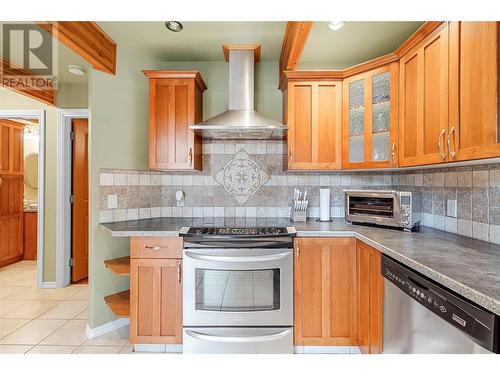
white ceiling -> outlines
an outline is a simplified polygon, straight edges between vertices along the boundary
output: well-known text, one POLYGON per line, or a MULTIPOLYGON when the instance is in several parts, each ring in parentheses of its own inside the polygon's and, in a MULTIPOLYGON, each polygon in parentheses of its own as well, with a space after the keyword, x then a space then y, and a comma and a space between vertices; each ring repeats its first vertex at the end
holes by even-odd
POLYGON ((331 64, 333 68, 342 68, 358 64, 394 51, 398 47, 421 26, 424 22, 346 22, 342 28, 336 31, 330 31, 327 26, 329 22, 314 22, 300 61, 308 65, 315 62, 325 65, 331 64))

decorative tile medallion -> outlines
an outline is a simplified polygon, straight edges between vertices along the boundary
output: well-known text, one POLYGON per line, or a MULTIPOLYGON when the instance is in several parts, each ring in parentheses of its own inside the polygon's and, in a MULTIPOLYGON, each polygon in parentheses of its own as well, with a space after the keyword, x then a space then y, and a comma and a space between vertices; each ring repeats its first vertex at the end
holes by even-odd
POLYGON ((270 179, 270 176, 259 167, 257 163, 253 161, 245 151, 239 150, 233 159, 227 163, 225 167, 215 175, 215 179, 220 185, 224 186, 225 190, 235 198, 240 204, 244 204, 249 198, 251 196, 256 193, 261 186, 270 179))

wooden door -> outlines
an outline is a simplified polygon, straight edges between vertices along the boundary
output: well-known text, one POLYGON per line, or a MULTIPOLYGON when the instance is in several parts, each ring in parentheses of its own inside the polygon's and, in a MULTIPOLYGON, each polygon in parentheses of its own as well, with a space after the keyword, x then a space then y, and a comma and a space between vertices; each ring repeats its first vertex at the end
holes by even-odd
POLYGON ((341 145, 342 119, 342 81, 305 81, 303 82, 290 82, 284 96, 286 103, 285 107, 286 113, 284 118, 289 127, 287 137, 288 157, 285 162, 285 168, 289 170, 329 170, 341 168, 342 149, 341 145))
POLYGON ((347 78, 343 82, 343 169, 398 167, 397 159, 398 101, 398 79, 399 69, 398 62, 390 64, 347 78))
POLYGON ((131 282, 130 293, 131 309, 130 342, 136 344, 140 343, 163 344, 182 344, 182 259, 131 259, 130 278, 131 282))
POLYGON ((304 238, 295 240, 294 301, 294 317, 295 345, 356 345, 356 253, 355 240, 351 238, 304 238))
POLYGON ((498 22, 450 22, 450 127, 448 131, 450 145, 449 154, 450 160, 457 161, 494 157, 500 156, 500 137, 499 130, 500 126, 499 111, 499 81, 500 77, 499 38, 500 28, 498 22))
POLYGON ((188 128, 191 125, 202 121, 201 111, 202 105, 201 92, 197 87, 193 79, 150 79, 150 142, 149 157, 151 169, 170 170, 201 170, 202 166, 201 153, 201 138, 188 128))
POLYGON ((73 197, 72 214, 72 281, 75 282, 88 277, 88 184, 88 119, 72 119, 72 126, 73 137, 72 148, 72 193, 73 197))
POLYGON ((448 129, 448 39, 448 28, 446 22, 425 39, 421 44, 401 58, 400 62, 399 145, 399 166, 409 166, 447 162, 446 136, 448 129))
POLYGON ((383 287, 384 283, 381 274, 381 253, 360 241, 357 241, 357 264, 358 286, 358 336, 357 340, 359 348, 365 353, 376 354, 382 352, 383 292, 383 287))

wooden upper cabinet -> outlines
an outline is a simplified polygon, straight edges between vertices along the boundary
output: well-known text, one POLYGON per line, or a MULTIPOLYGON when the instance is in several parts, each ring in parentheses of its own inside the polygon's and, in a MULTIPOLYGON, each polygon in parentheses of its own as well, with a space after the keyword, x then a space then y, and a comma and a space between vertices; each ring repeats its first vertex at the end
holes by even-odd
POLYGON ((341 168, 341 136, 342 126, 341 121, 342 115, 341 110, 342 104, 342 82, 338 80, 317 80, 313 81, 302 79, 295 74, 293 80, 289 79, 283 92, 284 105, 283 110, 283 121, 289 127, 287 136, 286 149, 287 156, 284 160, 284 170, 328 170, 341 168))
POLYGON ((448 133, 448 86, 449 78, 448 74, 449 30, 448 25, 444 23, 416 47, 404 55, 400 60, 399 147, 399 166, 407 166, 440 163, 447 160, 446 138, 448 133))
POLYGON ((24 134, 24 129, 23 125, 14 121, 6 120, 0 120, 0 174, 6 174, 23 175, 24 158, 23 156, 24 134))
POLYGON ((198 71, 143 71, 150 80, 150 114, 149 143, 149 163, 150 169, 159 170, 202 170, 202 139, 188 127, 202 121, 202 96, 206 86, 198 71))
POLYGON ((384 282, 381 273, 381 253, 373 248, 360 241, 357 241, 357 255, 358 299, 358 321, 357 342, 362 352, 372 354, 381 353, 383 339, 382 335, 383 327, 383 300, 384 282))
POLYGON ((346 78, 343 82, 343 167, 347 169, 358 168, 373 168, 394 167, 398 166, 397 155, 398 103, 398 75, 399 71, 398 62, 390 64, 377 68, 346 78))
POLYGON ((295 240, 294 295, 294 323, 295 345, 356 345, 356 250, 354 238, 301 238, 295 240))
POLYGON ((500 66, 499 49, 500 27, 498 22, 449 22, 450 34, 450 117, 448 133, 450 139, 449 154, 450 161, 459 161, 500 156, 499 111, 499 74, 500 66))

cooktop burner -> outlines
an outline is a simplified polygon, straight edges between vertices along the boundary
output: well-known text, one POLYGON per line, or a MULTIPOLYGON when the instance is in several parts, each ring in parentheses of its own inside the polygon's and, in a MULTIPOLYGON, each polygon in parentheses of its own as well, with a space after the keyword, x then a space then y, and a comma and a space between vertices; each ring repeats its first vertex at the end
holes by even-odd
POLYGON ((286 227, 192 227, 186 232, 187 236, 191 235, 214 236, 270 236, 285 235, 289 234, 289 233, 286 227))

